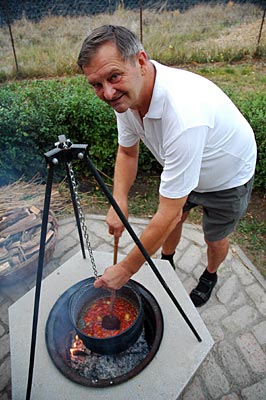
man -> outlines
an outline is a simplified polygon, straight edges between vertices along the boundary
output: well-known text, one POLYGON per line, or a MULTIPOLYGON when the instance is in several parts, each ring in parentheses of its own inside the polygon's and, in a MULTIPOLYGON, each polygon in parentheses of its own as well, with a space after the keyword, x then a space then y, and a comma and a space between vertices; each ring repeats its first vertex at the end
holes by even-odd
MULTIPOLYGON (((204 78, 193 73, 164 66, 148 59, 142 45, 134 34, 124 27, 107 25, 95 29, 85 40, 79 53, 78 63, 97 96, 116 110, 119 144, 115 166, 113 195, 124 214, 128 216, 128 192, 136 177, 138 160, 139 140, 143 141, 163 167, 159 191, 159 203, 157 211, 139 238, 147 251, 152 256, 162 245, 162 258, 169 260, 174 268, 173 256, 181 236, 182 226, 188 215, 190 209, 199 205, 203 207, 203 228, 207 249, 208 264, 197 285, 190 295, 195 306, 201 306, 207 302, 217 281, 217 270, 229 251, 228 236, 235 228, 247 207, 251 192, 256 158, 256 146, 253 132, 249 124, 230 100, 216 85, 204 78)), ((95 281, 95 287, 121 288, 146 261, 136 245, 123 260, 115 265, 107 268, 102 276, 95 281)), ((111 234, 118 239, 125 228, 113 208, 109 209, 106 219, 111 234)))

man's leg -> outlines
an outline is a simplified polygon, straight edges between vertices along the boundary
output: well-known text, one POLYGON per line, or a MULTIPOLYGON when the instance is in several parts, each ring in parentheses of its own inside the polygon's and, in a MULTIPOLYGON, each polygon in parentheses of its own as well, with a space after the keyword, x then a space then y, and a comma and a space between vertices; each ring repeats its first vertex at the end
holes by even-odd
POLYGON ((207 269, 209 273, 213 273, 217 272, 218 268, 222 262, 223 262, 227 255, 229 250, 229 241, 227 237, 225 238, 217 241, 211 242, 205 239, 205 241, 207 244, 207 256, 208 262, 207 269))
POLYGON ((199 307, 205 304, 208 300, 217 281, 217 271, 221 263, 223 262, 227 255, 229 250, 229 242, 227 236, 226 238, 219 240, 211 242, 205 238, 205 242, 207 243, 207 256, 208 262, 207 267, 199 279, 199 282, 195 289, 193 289, 190 295, 192 301, 195 306, 199 307))
POLYGON ((169 261, 173 268, 175 269, 175 267, 173 259, 175 252, 175 250, 181 238, 183 224, 185 220, 186 220, 189 213, 189 211, 185 212, 184 212, 180 221, 176 226, 172 232, 170 234, 165 241, 162 247, 162 254, 161 258, 169 261))

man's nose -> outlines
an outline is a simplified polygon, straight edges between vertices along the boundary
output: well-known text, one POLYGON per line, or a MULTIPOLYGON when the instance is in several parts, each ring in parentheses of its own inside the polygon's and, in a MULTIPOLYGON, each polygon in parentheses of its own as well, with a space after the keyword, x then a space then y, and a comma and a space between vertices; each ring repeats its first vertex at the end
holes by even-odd
POLYGON ((103 85, 104 97, 107 100, 112 100, 113 97, 116 91, 113 87, 113 85, 111 83, 107 82, 103 85))

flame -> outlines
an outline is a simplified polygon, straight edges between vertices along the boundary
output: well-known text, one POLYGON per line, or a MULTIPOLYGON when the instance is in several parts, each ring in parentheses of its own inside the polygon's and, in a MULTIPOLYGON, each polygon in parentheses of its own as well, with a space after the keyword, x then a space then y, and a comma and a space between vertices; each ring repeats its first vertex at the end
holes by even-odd
POLYGON ((85 345, 84 345, 82 340, 77 336, 79 335, 75 335, 75 337, 72 343, 72 347, 70 349, 70 353, 71 357, 75 357, 79 356, 74 353, 78 352, 87 353, 87 349, 85 345))
POLYGON ((72 348, 71 346, 69 350, 70 352, 70 356, 73 361, 73 359, 76 360, 79 356, 83 356, 90 354, 90 352, 87 348, 83 343, 83 341, 77 336, 79 335, 75 335, 75 337, 72 343, 72 348))

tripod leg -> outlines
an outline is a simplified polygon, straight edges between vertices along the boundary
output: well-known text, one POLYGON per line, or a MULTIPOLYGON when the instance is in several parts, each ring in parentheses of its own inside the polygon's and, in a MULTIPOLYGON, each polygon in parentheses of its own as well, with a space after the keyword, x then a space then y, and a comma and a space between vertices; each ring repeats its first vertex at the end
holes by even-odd
POLYGON ((67 162, 66 167, 66 169, 68 181, 70 189, 71 196, 74 212, 76 220, 77 226, 80 242, 82 253, 84 260, 86 257, 84 243, 81 226, 77 201, 71 177, 69 164, 67 162))
POLYGON ((53 169, 48 167, 48 174, 45 195, 43 212, 40 241, 39 254, 38 266, 36 280, 35 296, 33 317, 32 328, 31 346, 30 355, 27 390, 26 399, 29 400, 31 395, 32 382, 35 354, 36 343, 37 329, 39 309, 40 298, 42 277, 43 267, 45 252, 45 248, 47 229, 49 213, 51 194, 53 175, 53 169))

